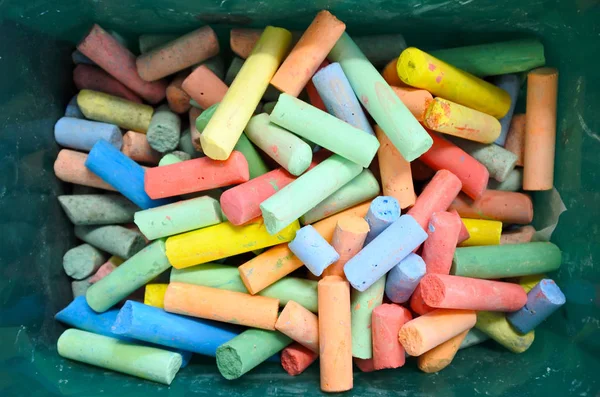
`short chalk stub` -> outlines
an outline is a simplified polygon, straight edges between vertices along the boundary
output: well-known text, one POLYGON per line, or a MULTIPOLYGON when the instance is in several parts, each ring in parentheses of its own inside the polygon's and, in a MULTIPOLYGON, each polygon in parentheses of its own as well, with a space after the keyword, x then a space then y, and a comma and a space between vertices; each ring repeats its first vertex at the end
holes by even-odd
POLYGON ((313 226, 307 225, 297 231, 296 236, 288 245, 290 249, 304 264, 315 276, 320 276, 327 267, 341 258, 333 247, 323 238, 313 226))
POLYGON ((411 253, 397 265, 396 264, 388 274, 385 289, 386 296, 394 303, 404 303, 408 301, 422 278, 425 274, 426 270, 426 265, 422 258, 417 254, 411 253))
POLYGON ((379 196, 372 201, 366 216, 365 217, 370 229, 364 244, 366 246, 385 229, 400 217, 400 206, 397 200, 390 196, 379 196))
POLYGON ((527 302, 525 306, 519 310, 507 315, 507 319, 514 328, 519 332, 523 334, 530 332, 535 328, 553 313, 566 303, 566 299, 563 293, 553 280, 549 279, 543 279, 527 294, 527 302))

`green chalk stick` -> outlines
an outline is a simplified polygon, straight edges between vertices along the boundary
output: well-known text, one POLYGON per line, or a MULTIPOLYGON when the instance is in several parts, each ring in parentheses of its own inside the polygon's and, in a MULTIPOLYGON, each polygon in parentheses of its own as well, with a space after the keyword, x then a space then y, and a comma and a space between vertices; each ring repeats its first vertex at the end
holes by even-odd
POLYGON ((173 155, 179 159, 180 161, 184 161, 192 159, 191 158, 191 156, 187 153, 184 151, 176 150, 170 153, 169 154, 173 155))
POLYGON ((82 244, 67 251, 63 257, 63 267, 67 275, 77 280, 82 280, 94 274, 95 272, 102 264, 106 262, 106 256, 99 250, 88 244, 82 244))
POLYGON ((181 134, 179 142, 177 149, 186 153, 192 158, 200 157, 200 153, 196 151, 193 145, 191 137, 191 132, 189 128, 186 128, 181 134))
POLYGON ((104 312, 116 304, 136 290, 146 284, 172 266, 165 255, 165 242, 162 240, 157 240, 120 265, 108 275, 103 278, 89 288, 86 294, 86 299, 89 306, 97 312, 104 312))
POLYGON ((301 217, 300 222, 305 225, 310 224, 340 212, 357 204, 362 203, 379 195, 380 189, 379 184, 377 180, 369 169, 364 169, 360 174, 339 189, 301 217))
POLYGON ((242 133, 239 139, 234 148, 236 150, 242 153, 246 159, 248 163, 250 180, 264 174, 270 171, 259 153, 251 142, 248 138, 245 133, 242 133))
POLYGON ((112 370, 163 384, 170 385, 182 364, 182 358, 181 354, 153 347, 138 345, 122 340, 75 329, 67 329, 59 338, 57 344, 58 353, 61 357, 112 370))
POLYGON ((282 93, 275 107, 270 115, 270 121, 339 155, 364 167, 369 166, 379 147, 379 142, 375 137, 319 109, 288 94, 282 93))
POLYGON ((263 112, 269 114, 269 116, 272 112, 277 103, 278 102, 268 102, 263 105, 263 112))
POLYGON ((245 132, 249 140, 253 143, 290 173, 296 176, 300 175, 309 168, 312 159, 312 150, 309 145, 295 135, 283 128, 275 124, 271 123, 269 115, 264 113, 252 117, 245 128, 245 132))
POLYGON ((78 297, 79 296, 85 296, 87 291, 92 284, 89 280, 94 276, 92 275, 82 280, 76 280, 71 282, 71 288, 73 296, 74 299, 78 297))
POLYGON ((355 93, 360 101, 405 159, 410 162, 422 155, 432 146, 433 142, 429 135, 408 109, 397 96, 381 75, 369 61, 347 33, 344 33, 333 48, 328 57, 332 62, 339 62, 355 93))
POLYGON ((178 38, 178 35, 170 34, 144 34, 139 36, 139 49, 141 54, 149 52, 158 47, 162 45, 170 42, 178 38))
POLYGON ((217 348, 216 355, 217 365, 220 372, 227 380, 236 379, 254 368, 287 346, 292 343, 292 339, 281 333, 276 331, 270 331, 259 329, 249 329, 217 348))
POLYGON ((433 56, 462 70, 477 76, 488 76, 521 72, 545 65, 544 48, 540 41, 536 39, 521 39, 515 40, 478 45, 446 49, 428 52, 433 56))
POLYGON ((190 99, 190 105, 194 107, 199 109, 203 109, 194 99, 190 99))
POLYGON ((285 277, 265 288, 258 293, 258 295, 279 299, 281 307, 284 307, 291 299, 310 311, 316 313, 318 312, 318 306, 317 289, 318 281, 292 277, 285 277))
POLYGON ((63 195, 58 197, 59 202, 67 216, 74 225, 106 225, 128 223, 133 222, 133 215, 139 208, 134 204, 122 195, 112 194, 86 194, 82 195, 63 195))
POLYGON ((490 177, 500 182, 505 181, 510 173, 514 169, 518 159, 517 155, 496 144, 485 144, 448 136, 450 140, 481 163, 488 169, 490 177))
POLYGON ((244 62, 244 59, 237 57, 233 57, 233 58, 227 70, 224 81, 227 86, 231 85, 231 84, 237 75, 241 68, 244 62))
MULTIPOLYGON (((338 155, 333 155, 328 158, 264 201, 260 205, 267 230, 270 234, 275 234, 300 217, 362 172, 362 167, 338 155)), ((367 133, 360 131, 369 137, 367 133)))
POLYGON ((147 239, 152 240, 214 225, 222 222, 221 214, 221 210, 219 202, 211 197, 204 196, 136 212, 134 222, 147 239))
POLYGON ((558 269, 561 264, 561 250, 555 245, 548 242, 533 242, 529 243, 488 246, 466 247, 457 248, 454 255, 451 271, 453 275, 476 278, 493 279, 522 276, 553 271, 558 269))
POLYGON ((218 103, 211 106, 207 109, 205 110, 197 117, 196 122, 196 127, 197 131, 201 134, 208 124, 208 123, 216 111, 218 106, 218 103))
POLYGON ((510 191, 515 192, 521 190, 522 186, 523 176, 523 168, 518 167, 511 171, 503 182, 499 182, 494 179, 490 179, 488 183, 487 189, 495 190, 510 191))
POLYGON ((386 278, 385 275, 363 292, 352 289, 351 296, 351 316, 352 338, 352 356, 362 359, 368 359, 372 358, 372 345, 371 316, 374 309, 378 306, 382 304, 385 287, 386 278))
POLYGON ((406 42, 404 38, 401 34, 381 34, 377 35, 372 35, 355 37, 354 42, 372 64, 380 66, 384 65, 394 58, 398 57, 403 50, 407 48, 406 42))
POLYGON ((144 247, 146 243, 141 233, 117 225, 99 226, 93 226, 75 225, 75 234, 78 238, 91 245, 109 253, 125 259, 130 258, 144 247))
POLYGON ((148 143, 152 148, 161 153, 173 151, 179 144, 181 129, 181 121, 178 115, 170 110, 167 105, 162 105, 156 109, 150 122, 146 135, 148 143))
POLYGON ((534 340, 535 336, 534 329, 525 335, 516 332, 505 317, 505 313, 499 312, 479 311, 477 314, 477 320, 475 328, 486 334, 492 339, 514 353, 521 353, 525 351, 530 347, 534 340))
POLYGON ((172 152, 167 154, 162 157, 158 164, 158 166, 162 166, 174 164, 183 161, 190 160, 191 156, 185 152, 181 151, 174 151, 172 152))

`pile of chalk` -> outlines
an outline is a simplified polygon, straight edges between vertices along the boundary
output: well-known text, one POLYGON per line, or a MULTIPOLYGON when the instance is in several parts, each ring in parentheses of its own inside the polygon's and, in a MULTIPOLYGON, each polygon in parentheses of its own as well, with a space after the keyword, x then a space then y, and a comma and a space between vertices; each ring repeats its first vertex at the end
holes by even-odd
POLYGON ((57 143, 62 146, 54 165, 56 177, 73 185, 73 194, 57 197, 82 243, 64 254, 63 268, 72 281, 74 300, 55 317, 71 327, 58 338, 58 354, 74 360, 169 385, 193 353, 215 357, 218 370, 227 379, 237 379, 264 362, 279 362, 290 375, 298 375, 318 359, 323 392, 341 392, 353 388, 353 363, 364 372, 401 367, 413 356, 423 372, 437 372, 450 365, 458 350, 491 339, 516 354, 526 351, 534 341, 534 328, 566 302, 563 293, 547 275, 561 265, 560 248, 547 241, 537 241, 530 191, 552 190, 558 71, 545 67, 543 44, 533 38, 427 52, 406 45, 400 34, 350 38, 343 22, 322 10, 303 33, 275 27, 230 30, 231 48, 235 55, 226 71, 216 33, 208 25, 184 35, 141 35, 137 57, 120 35, 94 25, 73 52, 75 85, 79 90, 54 128, 57 143), (519 93, 526 80, 526 114, 513 114, 519 93))

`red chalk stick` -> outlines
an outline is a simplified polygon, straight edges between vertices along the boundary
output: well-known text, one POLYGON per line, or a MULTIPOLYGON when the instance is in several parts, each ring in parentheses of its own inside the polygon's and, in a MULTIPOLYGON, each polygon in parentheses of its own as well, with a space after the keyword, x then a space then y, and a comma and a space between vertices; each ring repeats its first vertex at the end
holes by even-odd
POLYGON ((443 169, 438 171, 431 180, 418 197, 413 207, 408 211, 408 215, 414 216, 414 218, 425 231, 427 229, 431 216, 434 212, 439 212, 446 211, 452 202, 456 197, 460 191, 462 186, 461 181, 451 172, 443 169))
POLYGON ((426 273, 449 274, 460 231, 463 224, 460 217, 456 214, 448 212, 437 212, 432 215, 427 229, 428 239, 423 243, 422 258, 426 265, 426 273))
POLYGON ((211 106, 220 102, 223 98, 229 87, 213 72, 206 65, 202 65, 197 68, 183 81, 182 86, 183 90, 204 109, 207 109, 211 106))
POLYGON ((248 164, 243 154, 237 151, 233 151, 229 158, 224 161, 213 160, 208 157, 189 160, 169 165, 147 169, 145 173, 144 185, 146 193, 152 198, 162 198, 203 191, 245 182, 249 180, 248 164))
POLYGON ((527 295, 520 285, 511 283, 440 274, 426 274, 420 282, 421 292, 425 304, 435 308, 495 311, 515 311, 520 309, 527 303, 527 295))
POLYGON ((421 294, 421 288, 419 284, 413 293, 410 300, 410 307, 412 311, 420 315, 423 315, 436 309, 430 307, 425 303, 421 294))
POLYGON ((401 328, 404 324, 412 319, 410 311, 402 306, 395 304, 382 304, 374 309, 372 313, 372 322, 373 364, 375 370, 390 368, 399 368, 405 364, 405 352, 403 347, 398 340, 398 334, 401 328))
MULTIPOLYGON (((458 239, 458 244, 463 243, 461 242, 465 241, 470 238, 470 234, 465 224, 461 221, 461 228, 458 239)), ((460 219, 460 214, 455 209, 447 211, 457 215, 460 219)))
POLYGON ((142 103, 141 98, 124 85, 100 68, 90 65, 82 64, 76 66, 73 72, 73 80, 78 90, 87 89, 102 92, 129 100, 138 103, 142 103))
POLYGON ((531 198, 526 194, 514 192, 493 190, 487 190, 479 199, 473 200, 463 194, 458 195, 451 204, 450 209, 458 211, 461 217, 467 218, 491 220, 501 221, 505 224, 528 224, 532 222, 533 218, 533 206, 531 198))
POLYGON ((354 357, 353 360, 356 365, 360 370, 362 372, 371 372, 375 371, 373 360, 372 358, 370 359, 362 359, 354 357))
POLYGON ((282 368, 290 375, 295 376, 300 374, 314 362, 319 357, 319 353, 314 352, 301 345, 298 343, 293 343, 282 350, 281 357, 282 368))

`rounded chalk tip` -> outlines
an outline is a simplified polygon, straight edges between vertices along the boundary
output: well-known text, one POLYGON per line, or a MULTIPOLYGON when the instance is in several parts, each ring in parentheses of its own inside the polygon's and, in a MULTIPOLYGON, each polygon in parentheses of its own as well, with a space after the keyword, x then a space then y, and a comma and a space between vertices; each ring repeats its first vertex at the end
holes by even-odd
POLYGON ((409 47, 403 51, 398 58, 396 69, 399 77, 405 84, 411 85, 419 82, 421 76, 425 70, 425 53, 417 48, 413 47, 409 47))
POLYGON ((222 345, 217 348, 216 355, 217 366, 222 376, 229 380, 237 379, 243 374, 242 369, 243 365, 242 360, 237 351, 233 347, 226 345, 222 345))
POLYGON ((380 220, 390 223, 396 220, 400 217, 400 206, 398 202, 394 197, 388 196, 378 196, 372 201, 368 211, 367 219, 373 217, 380 220))
POLYGON ((223 161, 228 159, 232 152, 233 148, 232 146, 230 150, 224 147, 223 143, 215 141, 215 140, 207 136, 207 134, 202 134, 200 138, 202 149, 205 155, 214 160, 219 160, 223 161))
POLYGON ((299 176, 306 171, 309 167, 312 160, 312 150, 310 146, 304 142, 300 142, 294 149, 294 150, 289 159, 287 166, 285 167, 289 173, 295 176, 299 176))
POLYGON ((250 219, 245 211, 246 207, 244 204, 245 201, 243 197, 237 194, 235 189, 229 189, 222 194, 220 198, 220 207, 226 217, 230 223, 237 226, 241 225, 250 219))
POLYGON ((541 291, 544 295, 548 301, 555 305, 563 305, 566 301, 566 297, 558 286, 553 280, 549 279, 542 279, 538 285, 541 291))
POLYGON ((426 274, 421 280, 419 284, 422 298, 425 304, 432 307, 436 307, 444 300, 445 296, 445 285, 436 274, 426 274))
POLYGON ((397 265, 398 269, 403 276, 404 279, 412 281, 418 281, 425 275, 426 271, 426 265, 423 259, 418 255, 414 253, 411 253, 397 265))

